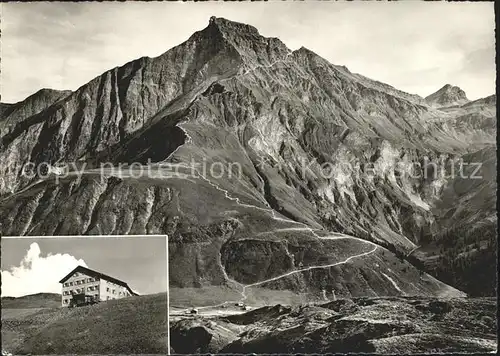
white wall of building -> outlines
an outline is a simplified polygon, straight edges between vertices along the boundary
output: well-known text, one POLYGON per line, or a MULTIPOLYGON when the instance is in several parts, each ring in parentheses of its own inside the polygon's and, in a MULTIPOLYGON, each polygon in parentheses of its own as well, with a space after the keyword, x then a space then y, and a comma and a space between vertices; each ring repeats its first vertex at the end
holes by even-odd
POLYGON ((100 284, 100 300, 103 301, 107 300, 120 299, 126 297, 131 295, 126 288, 117 284, 111 282, 103 279, 101 279, 100 284))
POLYGON ((97 297, 99 301, 102 301, 125 298, 131 295, 127 288, 111 282, 107 280, 92 277, 81 272, 77 272, 62 284, 62 307, 69 307, 72 294, 78 294, 83 293, 97 297))

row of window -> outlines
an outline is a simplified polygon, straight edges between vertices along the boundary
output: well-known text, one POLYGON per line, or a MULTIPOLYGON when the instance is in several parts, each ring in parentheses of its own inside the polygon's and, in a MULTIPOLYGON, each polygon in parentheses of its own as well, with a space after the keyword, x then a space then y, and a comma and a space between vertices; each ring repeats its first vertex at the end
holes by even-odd
POLYGON ((96 281, 96 279, 94 278, 87 278, 85 279, 79 280, 72 282, 67 282, 63 284, 65 288, 66 287, 67 287, 75 285, 79 285, 96 281))
MULTIPOLYGON (((77 288, 73 290, 63 291, 63 295, 68 295, 82 293, 85 291, 85 288, 77 288)), ((86 289, 88 291, 94 291, 99 290, 99 286, 97 285, 95 286, 91 286, 86 289)))
POLYGON ((125 295, 123 296, 128 296, 129 294, 128 292, 124 292, 120 291, 117 293, 115 289, 110 289, 108 286, 106 289, 106 292, 108 292, 112 294, 117 294, 120 296, 125 295))
MULTIPOLYGON (((63 299, 63 304, 67 304, 69 303, 71 299, 63 299)), ((99 295, 97 294, 93 295, 94 298, 98 299, 99 295)))
MULTIPOLYGON (((85 292, 85 288, 78 288, 71 290, 63 291, 63 295, 68 295, 77 294, 85 292)), ((106 291, 112 294, 117 294, 120 296, 127 296, 130 294, 129 293, 125 291, 126 292, 118 291, 118 294, 115 289, 111 289, 107 286, 106 291)), ((95 291, 99 290, 99 285, 94 285, 96 286, 91 286, 87 287, 86 291, 95 291)))
MULTIPOLYGON (((63 304, 69 304, 70 300, 71 299, 63 299, 63 304)), ((108 296, 107 295, 106 300, 109 300, 116 299, 116 298, 108 296)), ((92 296, 97 299, 99 297, 98 294, 96 294, 94 295, 92 296)))

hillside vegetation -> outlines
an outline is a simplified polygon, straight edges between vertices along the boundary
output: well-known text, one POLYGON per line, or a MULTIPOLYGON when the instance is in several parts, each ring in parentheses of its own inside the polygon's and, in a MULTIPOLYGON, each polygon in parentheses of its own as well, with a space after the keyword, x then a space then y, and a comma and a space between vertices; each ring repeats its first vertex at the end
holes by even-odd
POLYGON ((16 355, 29 354, 155 354, 163 354, 167 353, 167 303, 165 294, 155 294, 157 295, 140 296, 117 300, 113 300, 90 306, 69 309, 64 308, 37 309, 34 313, 2 314, 2 349, 16 355))

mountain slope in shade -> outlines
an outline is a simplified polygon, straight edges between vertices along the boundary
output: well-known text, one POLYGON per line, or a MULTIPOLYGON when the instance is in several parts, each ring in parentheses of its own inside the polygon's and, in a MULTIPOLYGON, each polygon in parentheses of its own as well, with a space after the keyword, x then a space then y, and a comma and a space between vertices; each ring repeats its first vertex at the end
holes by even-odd
MULTIPOLYGON (((496 108, 487 101, 459 112, 438 110, 428 106, 423 99, 333 65, 304 47, 292 52, 279 39, 262 37, 254 27, 213 17, 207 27, 159 57, 140 59, 108 71, 55 104, 17 124, 13 131, 3 137, 4 147, 0 152, 4 181, 0 209, 3 234, 12 235, 123 234, 163 233, 170 235, 171 263, 180 267, 172 271, 170 280, 176 287, 226 287, 259 301, 259 294, 272 290, 306 291, 308 298, 321 299, 324 291, 341 291, 346 296, 380 295, 408 293, 438 295, 449 288, 441 282, 421 279, 417 268, 405 263, 405 255, 426 242, 423 236, 438 237, 442 227, 435 205, 442 200, 442 192, 453 181, 447 178, 426 178, 412 175, 412 163, 452 163, 466 155, 495 148, 496 108), (20 177, 20 169, 28 162, 76 162, 88 165, 81 180, 74 173, 66 178, 28 179, 20 177), (241 177, 226 174, 219 177, 188 168, 191 161, 229 165, 236 163, 241 167, 241 177), (130 169, 107 170, 104 178, 94 168, 105 161, 117 166, 123 162, 147 164, 158 176, 136 178, 130 169), (389 168, 397 160, 406 174, 396 177, 389 168), (373 176, 352 169, 367 164, 374 165, 373 176), (384 267, 394 271, 393 283, 381 273, 384 267)), ((494 200, 494 192, 488 184, 482 193, 494 200)))
POLYGON ((425 100, 429 105, 436 107, 443 107, 457 105, 462 105, 468 103, 469 101, 467 98, 466 93, 459 87, 447 84, 434 93, 426 97, 425 100))
POLYGON ((50 89, 41 89, 24 100, 13 104, 8 104, 0 103, 0 130, 2 136, 6 135, 16 127, 21 122, 25 119, 39 113, 53 104, 61 100, 70 95, 71 91, 62 91, 50 89))

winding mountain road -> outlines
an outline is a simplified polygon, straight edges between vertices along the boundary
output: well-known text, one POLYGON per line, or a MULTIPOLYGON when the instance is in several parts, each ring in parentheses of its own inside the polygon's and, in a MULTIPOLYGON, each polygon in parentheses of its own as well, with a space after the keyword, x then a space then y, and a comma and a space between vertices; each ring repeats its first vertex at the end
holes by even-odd
MULTIPOLYGON (((304 223, 295 221, 278 215, 279 213, 266 204, 266 208, 241 202, 239 198, 231 196, 229 192, 210 180, 195 169, 195 175, 189 175, 171 170, 175 168, 189 168, 193 173, 193 168, 182 163, 168 163, 155 167, 155 171, 163 173, 157 177, 164 179, 181 179, 190 181, 194 183, 196 179, 202 179, 217 190, 223 193, 225 197, 240 206, 257 210, 269 213, 274 220, 289 223, 292 227, 273 230, 259 233, 259 235, 271 233, 290 231, 307 231, 315 237, 321 240, 352 239, 358 240, 364 243, 373 245, 373 249, 349 257, 342 261, 324 265, 315 265, 293 270, 274 277, 249 284, 243 284, 229 277, 224 267, 220 262, 220 267, 227 281, 233 283, 241 289, 239 292, 241 296, 240 301, 227 301, 216 305, 200 307, 201 308, 216 308, 232 302, 243 302, 248 298, 247 293, 250 288, 258 286, 297 274, 316 269, 324 269, 348 263, 355 258, 359 258, 374 253, 378 247, 375 243, 355 237, 337 233, 331 233, 325 236, 318 235, 313 228, 304 223)), ((48 179, 63 179, 70 176, 76 176, 93 175, 97 174, 105 176, 114 176, 120 178, 140 178, 133 172, 144 171, 144 167, 135 169, 127 167, 126 169, 109 167, 103 168, 71 171, 62 176, 56 175, 50 175, 44 179, 40 179, 34 182, 15 194, 5 198, 2 202, 17 196, 48 179)), ((178 126, 185 132, 188 139, 185 144, 189 143, 193 140, 180 124, 178 126)), ((150 168, 147 172, 151 172, 150 168)), ((177 150, 172 153, 173 155, 177 150)))
POLYGON ((243 297, 242 301, 247 299, 246 291, 248 288, 264 284, 270 282, 275 281, 299 273, 315 269, 321 269, 334 267, 339 265, 348 263, 353 259, 368 255, 373 253, 377 248, 376 244, 373 249, 367 252, 362 253, 348 257, 347 259, 343 261, 325 265, 317 265, 291 271, 287 273, 271 278, 261 281, 246 285, 243 285, 242 295, 243 297))
MULTIPOLYGON (((216 305, 199 307, 198 309, 204 309, 220 307, 229 303, 240 302, 244 302, 248 297, 246 293, 249 288, 257 286, 311 270, 318 269, 324 269, 348 263, 353 259, 362 257, 371 254, 376 251, 378 247, 375 243, 355 237, 337 233, 331 233, 325 236, 321 236, 316 233, 313 228, 304 223, 299 222, 283 217, 277 216, 278 213, 267 204, 266 208, 240 202, 239 198, 231 196, 227 190, 222 188, 200 173, 195 170, 197 174, 196 176, 205 181, 217 190, 221 191, 227 199, 233 201, 240 206, 270 213, 274 220, 286 222, 295 225, 300 225, 296 227, 285 228, 259 233, 259 235, 270 233, 289 231, 307 231, 317 238, 323 240, 348 239, 354 239, 372 245, 374 248, 369 251, 353 255, 342 261, 324 265, 316 265, 292 270, 284 274, 250 284, 243 284, 229 277, 219 258, 220 267, 225 278, 229 282, 241 287, 241 299, 238 301, 227 301, 216 305)), ((188 139, 185 144, 193 142, 190 135, 181 125, 178 125, 184 132, 188 139)))

